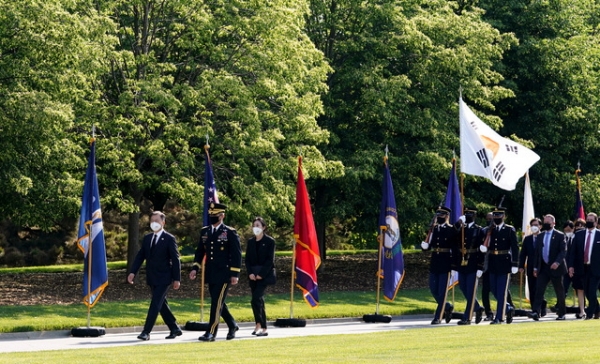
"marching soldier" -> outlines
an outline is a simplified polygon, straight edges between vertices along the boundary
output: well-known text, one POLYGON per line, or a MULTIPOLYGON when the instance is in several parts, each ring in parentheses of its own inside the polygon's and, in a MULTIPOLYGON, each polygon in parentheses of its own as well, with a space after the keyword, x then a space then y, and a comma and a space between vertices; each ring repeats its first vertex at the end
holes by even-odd
POLYGON ((484 255, 479 249, 485 237, 481 226, 477 225, 474 221, 477 211, 475 208, 465 208, 465 222, 463 230, 458 232, 458 238, 452 252, 455 268, 458 272, 459 276, 459 287, 468 302, 464 313, 457 325, 469 325, 474 311, 476 315, 476 324, 480 323, 483 315, 484 309, 479 303, 476 298, 478 279, 483 275, 484 255))
POLYGON ((519 251, 515 227, 504 223, 505 215, 505 208, 499 207, 493 211, 493 223, 488 229, 485 242, 480 248, 483 253, 488 252, 488 256, 487 269, 489 273, 491 291, 497 302, 497 307, 495 319, 490 324, 500 324, 503 320, 506 312, 506 322, 511 324, 514 313, 514 307, 508 304, 507 300, 508 290, 510 282, 510 275, 518 273, 518 255, 519 251))
POLYGON ((229 287, 238 283, 242 260, 242 255, 239 237, 235 229, 224 224, 226 205, 211 202, 208 212, 211 225, 203 227, 201 231, 201 237, 195 254, 193 267, 189 276, 192 280, 196 278, 197 272, 201 268, 202 261, 206 256, 205 269, 205 279, 208 284, 209 291, 211 298, 211 304, 209 328, 205 334, 199 337, 199 341, 214 341, 217 333, 220 317, 223 318, 229 329, 226 339, 232 340, 239 328, 230 312, 225 302, 229 287))
POLYGON ((452 315, 453 307, 446 299, 449 282, 451 274, 452 258, 452 248, 455 242, 457 232, 454 226, 449 224, 448 220, 451 210, 446 207, 439 207, 436 212, 436 219, 429 232, 426 241, 422 242, 421 246, 424 251, 431 250, 431 254, 429 272, 429 285, 431 293, 438 304, 431 325, 440 324, 442 316, 447 323, 451 321, 452 315))

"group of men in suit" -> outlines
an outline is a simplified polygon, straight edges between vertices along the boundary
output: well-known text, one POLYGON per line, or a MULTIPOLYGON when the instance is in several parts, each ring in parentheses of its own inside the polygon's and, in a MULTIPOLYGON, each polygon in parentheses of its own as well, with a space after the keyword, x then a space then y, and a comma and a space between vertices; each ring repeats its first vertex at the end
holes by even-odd
MULTIPOLYGON (((188 278, 194 280, 204 261, 203 268, 211 299, 210 321, 206 333, 199 337, 200 341, 215 342, 221 316, 228 326, 227 340, 234 339, 239 328, 229 310, 225 301, 230 286, 238 283, 242 260, 241 244, 236 230, 224 224, 226 206, 218 203, 212 203, 208 209, 210 224, 202 228, 193 266, 188 278)), ((154 211, 150 218, 150 227, 153 232, 144 236, 141 247, 135 258, 127 279, 130 284, 134 284, 134 279, 143 262, 146 261, 146 273, 147 283, 151 289, 152 297, 143 330, 137 338, 141 340, 149 340, 152 329, 159 313, 170 330, 170 334, 165 339, 173 339, 183 334, 168 305, 166 295, 171 286, 176 290, 180 288, 181 274, 181 265, 175 237, 164 230, 165 222, 165 215, 159 211, 154 211)))
POLYGON ((459 287, 467 300, 467 306, 458 325, 469 325, 475 312, 475 323, 481 322, 484 309, 475 298, 479 279, 486 280, 497 302, 495 316, 489 317, 490 324, 511 323, 515 312, 510 297, 510 276, 526 269, 532 310, 528 315, 536 321, 546 314, 546 303, 544 296, 548 283, 552 283, 557 299, 556 307, 557 320, 564 320, 566 312, 565 296, 567 289, 563 283, 564 278, 573 283, 574 288, 582 288, 589 303, 584 314, 577 314, 577 318, 600 317, 597 294, 600 283, 600 233, 597 228, 598 216, 594 213, 588 213, 584 228, 567 235, 555 228, 555 217, 549 214, 540 219, 531 220, 532 234, 525 237, 520 253, 515 228, 505 223, 505 208, 496 208, 491 214, 492 220, 484 228, 474 222, 477 211, 473 208, 466 208, 465 213, 453 226, 447 222, 452 210, 446 207, 439 207, 436 212, 436 216, 426 240, 420 246, 425 251, 431 251, 429 280, 431 292, 438 305, 431 324, 439 324, 442 320, 451 321, 453 307, 446 300, 449 283, 454 271, 458 272, 459 287))

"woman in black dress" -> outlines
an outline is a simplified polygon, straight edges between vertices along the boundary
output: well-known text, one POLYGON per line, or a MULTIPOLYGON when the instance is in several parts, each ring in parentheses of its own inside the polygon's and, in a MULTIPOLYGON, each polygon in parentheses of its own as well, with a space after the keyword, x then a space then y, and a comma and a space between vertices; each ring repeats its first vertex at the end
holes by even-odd
POLYGON ((256 326, 252 334, 258 336, 267 336, 267 325, 264 300, 264 293, 267 285, 275 284, 275 270, 274 266, 275 246, 275 242, 273 238, 265 234, 266 224, 262 217, 256 217, 253 222, 252 226, 254 237, 248 239, 245 258, 245 263, 249 279, 249 283, 252 294, 251 304, 255 320, 256 326))

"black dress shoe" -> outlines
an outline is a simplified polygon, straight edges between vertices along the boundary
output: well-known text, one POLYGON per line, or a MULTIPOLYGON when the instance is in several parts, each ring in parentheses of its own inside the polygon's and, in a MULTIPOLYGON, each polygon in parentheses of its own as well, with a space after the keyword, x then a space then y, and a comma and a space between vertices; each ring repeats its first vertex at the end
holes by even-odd
POLYGON ((459 325, 469 325, 472 323, 468 320, 461 320, 456 323, 459 325))
POLYGON ((148 333, 144 332, 141 333, 141 334, 137 336, 137 339, 141 340, 146 341, 150 339, 150 335, 148 333))
POLYGON ((493 321, 493 315, 492 313, 488 313, 485 318, 484 321, 493 321))
POLYGON ((230 328, 226 337, 226 340, 231 340, 235 338, 236 334, 236 333, 239 329, 239 326, 236 325, 234 328, 230 328))
POLYGON ((434 319, 431 321, 431 325, 437 325, 441 323, 439 319, 434 319))
POLYGON ((201 336, 200 336, 198 340, 201 341, 207 342, 211 342, 215 341, 215 338, 213 334, 207 333, 201 336))
POLYGON ((485 308, 481 307, 477 310, 476 311, 476 316, 475 323, 478 324, 482 321, 484 309, 485 308))
POLYGON ((586 318, 586 314, 581 314, 583 315, 577 314, 576 315, 576 319, 584 319, 586 318))
POLYGON ((268 336, 268 332, 261 332, 263 331, 256 333, 256 335, 257 337, 268 336))
POLYGON ((561 321, 559 320, 565 320, 565 315, 561 315, 563 316, 559 316, 555 319, 557 320, 561 321))
POLYGON ((511 306, 510 305, 507 309, 506 318, 506 322, 507 324, 511 324, 513 320, 514 314, 515 309, 511 306))
POLYGON ((533 312, 530 314, 530 318, 531 318, 535 321, 539 321, 539 316, 537 312, 533 312))
POLYGON ((254 331, 250 334, 252 335, 256 335, 257 334, 256 331, 254 331))
POLYGON ((453 305, 449 303, 446 303, 446 306, 444 314, 444 318, 446 323, 449 323, 451 320, 452 319, 453 305))
POLYGON ((489 323, 492 325, 499 324, 502 322, 498 320, 494 320, 489 323))
POLYGON ((182 331, 181 330, 177 330, 175 331, 171 331, 169 335, 164 338, 166 339, 173 339, 177 337, 182 335, 182 331))

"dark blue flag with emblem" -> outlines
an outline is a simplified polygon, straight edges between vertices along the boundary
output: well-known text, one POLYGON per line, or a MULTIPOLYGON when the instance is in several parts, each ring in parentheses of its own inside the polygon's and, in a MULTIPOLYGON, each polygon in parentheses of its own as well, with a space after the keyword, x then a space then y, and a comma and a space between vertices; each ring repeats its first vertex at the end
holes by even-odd
POLYGON ((382 199, 380 208, 379 225, 380 233, 379 238, 383 239, 381 253, 381 270, 379 273, 383 281, 384 298, 389 301, 393 301, 404 277, 404 264, 402 248, 402 243, 400 233, 393 186, 386 155, 384 158, 384 174, 382 192, 382 199))
POLYGON ((84 255, 83 300, 84 304, 91 308, 98 302, 108 283, 108 276, 106 252, 98 184, 95 163, 95 142, 93 138, 91 144, 91 149, 85 178, 80 216, 78 235, 78 246, 84 255))
MULTIPOLYGON (((449 177, 446 195, 445 197, 444 206, 451 209, 451 213, 449 219, 450 224, 455 224, 458 220, 462 214, 463 209, 462 206, 462 201, 460 193, 458 181, 456 173, 456 160, 457 159, 453 158, 452 163, 452 168, 449 177)), ((450 279, 449 283, 449 287, 452 287, 458 284, 458 273, 456 272, 450 279)))
POLYGON ((204 188, 203 211, 203 226, 210 226, 208 210, 211 203, 219 203, 216 186, 213 173, 212 165, 209 153, 210 146, 207 143, 205 146, 205 156, 206 160, 205 169, 204 188))

